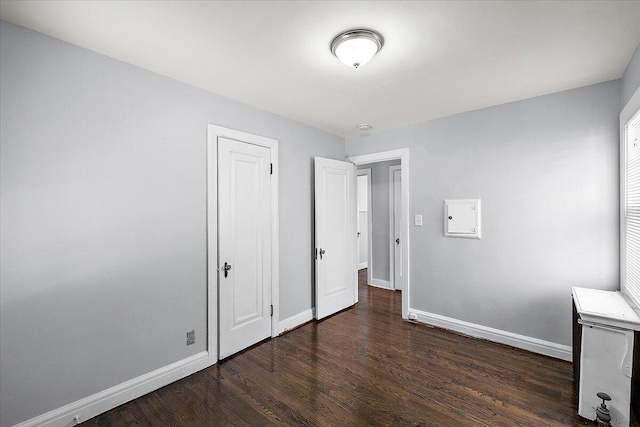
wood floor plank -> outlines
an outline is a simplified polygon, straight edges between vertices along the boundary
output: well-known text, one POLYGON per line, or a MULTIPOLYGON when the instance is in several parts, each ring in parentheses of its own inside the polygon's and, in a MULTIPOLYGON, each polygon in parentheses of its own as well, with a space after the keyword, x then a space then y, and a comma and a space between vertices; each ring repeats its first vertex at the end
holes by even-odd
POLYGON ((543 427, 596 425, 578 417, 570 363, 501 345, 401 320, 401 293, 366 286, 366 269, 359 274, 359 304, 320 322, 311 322, 282 336, 246 350, 196 374, 114 409, 82 424, 91 427, 154 426, 435 426, 441 427, 478 426, 530 426, 543 427))

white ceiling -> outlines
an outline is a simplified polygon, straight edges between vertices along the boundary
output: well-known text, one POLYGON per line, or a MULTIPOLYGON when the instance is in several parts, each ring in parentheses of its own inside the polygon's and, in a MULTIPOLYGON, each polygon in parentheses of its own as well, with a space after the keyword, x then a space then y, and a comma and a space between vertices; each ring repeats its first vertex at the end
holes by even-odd
POLYGON ((620 78, 640 41, 640 1, 595 1, 555 2, 533 1, 493 2, 456 1, 432 2, 325 1, 313 2, 291 1, 275 2, 147 1, 1 1, 0 18, 187 83, 342 136, 358 134, 357 124, 369 123, 374 131, 620 78), (374 28, 385 37, 385 46, 370 63, 357 70, 346 67, 328 50, 332 38, 340 32, 357 27, 374 28))

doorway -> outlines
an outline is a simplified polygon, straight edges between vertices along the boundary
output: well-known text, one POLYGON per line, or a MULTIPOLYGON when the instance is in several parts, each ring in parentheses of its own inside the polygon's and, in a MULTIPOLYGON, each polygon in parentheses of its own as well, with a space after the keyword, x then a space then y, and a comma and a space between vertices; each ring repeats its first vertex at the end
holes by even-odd
MULTIPOLYGON (((395 239, 399 246, 400 238, 389 224, 393 224, 395 211, 393 207, 394 196, 393 185, 393 171, 401 172, 400 159, 369 163, 357 166, 360 179, 366 179, 366 185, 359 185, 358 190, 364 192, 358 194, 359 201, 367 200, 360 204, 368 207, 366 211, 358 206, 359 222, 367 221, 367 225, 360 224, 359 248, 367 245, 366 251, 360 251, 367 253, 367 271, 368 285, 388 289, 396 289, 394 277, 394 271, 402 272, 402 267, 395 264, 397 260, 395 239), (363 237, 362 232, 365 228, 372 231, 363 237)), ((359 269, 364 268, 360 263, 359 269)), ((398 200, 402 197, 399 193, 398 200)))
POLYGON ((368 215, 368 219, 372 224, 369 235, 369 244, 367 272, 368 276, 368 284, 385 288, 402 290, 402 317, 407 320, 410 294, 409 219, 409 149, 404 149, 395 150, 350 157, 346 159, 355 164, 359 170, 371 169, 371 183, 369 187, 371 206, 368 215), (387 193, 376 197, 375 190, 375 168, 382 166, 380 174, 385 184, 382 191, 387 193), (378 210, 385 213, 377 214, 383 218, 379 226, 376 226, 376 216, 378 210), (382 208, 377 210, 376 205, 377 199, 382 199, 382 208), (376 239, 380 244, 380 249, 376 252, 376 239))
POLYGON ((208 349, 211 359, 225 358, 264 339, 277 335, 278 309, 278 202, 277 167, 278 141, 264 137, 211 125, 208 127, 207 166, 208 290, 208 349))

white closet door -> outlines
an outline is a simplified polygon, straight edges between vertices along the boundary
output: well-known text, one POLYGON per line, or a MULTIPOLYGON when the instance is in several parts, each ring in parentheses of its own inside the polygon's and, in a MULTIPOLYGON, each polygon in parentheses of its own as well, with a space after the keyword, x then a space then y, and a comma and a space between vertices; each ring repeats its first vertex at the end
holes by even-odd
POLYGON ((271 215, 270 152, 268 148, 219 137, 218 144, 219 270, 220 358, 224 358, 271 336, 271 215))

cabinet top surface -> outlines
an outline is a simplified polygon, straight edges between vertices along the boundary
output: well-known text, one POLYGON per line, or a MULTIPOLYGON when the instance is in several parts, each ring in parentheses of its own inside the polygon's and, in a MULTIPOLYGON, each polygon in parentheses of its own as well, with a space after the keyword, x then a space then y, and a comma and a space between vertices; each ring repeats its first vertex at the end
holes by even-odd
POLYGON ((629 305, 620 292, 616 291, 608 291, 595 289, 572 287, 572 294, 578 313, 583 321, 590 322, 634 330, 640 330, 640 318, 633 308, 629 305))

